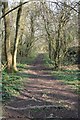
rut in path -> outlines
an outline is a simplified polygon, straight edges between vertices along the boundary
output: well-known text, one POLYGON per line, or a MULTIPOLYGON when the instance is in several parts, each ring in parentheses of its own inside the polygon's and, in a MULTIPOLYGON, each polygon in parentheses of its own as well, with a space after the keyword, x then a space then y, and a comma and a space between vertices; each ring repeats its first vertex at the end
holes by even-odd
POLYGON ((44 56, 43 54, 39 54, 37 58, 34 61, 32 65, 26 66, 23 69, 19 74, 22 76, 24 76, 23 83, 24 81, 24 90, 20 92, 20 96, 18 97, 14 97, 5 107, 4 112, 4 116, 7 118, 15 118, 15 120, 20 120, 26 118, 25 120, 27 120, 31 118, 77 118, 78 116, 78 95, 74 93, 74 89, 73 91, 70 86, 66 85, 60 80, 58 80, 51 75, 51 70, 52 72, 53 68, 49 68, 45 67, 43 63, 44 63, 44 56), (28 78, 26 77, 28 74, 28 78))

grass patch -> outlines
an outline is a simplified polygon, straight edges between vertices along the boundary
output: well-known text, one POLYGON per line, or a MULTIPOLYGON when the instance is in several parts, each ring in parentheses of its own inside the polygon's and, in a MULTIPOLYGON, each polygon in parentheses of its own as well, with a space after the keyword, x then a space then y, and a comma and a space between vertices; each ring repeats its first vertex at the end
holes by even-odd
POLYGON ((25 64, 18 63, 17 66, 17 67, 22 68, 26 67, 25 66, 25 64))
POLYGON ((54 71, 52 72, 53 76, 55 76, 58 80, 62 80, 64 83, 69 85, 74 89, 75 89, 77 93, 80 93, 80 79, 79 74, 80 76, 80 70, 60 70, 58 71, 54 71))
POLYGON ((4 102, 9 99, 13 96, 15 95, 16 96, 20 95, 19 94, 19 92, 22 88, 23 90, 22 85, 22 78, 20 76, 16 75, 16 73, 7 74, 7 72, 3 71, 2 74, 2 94, 3 92, 2 97, 3 102, 4 102))

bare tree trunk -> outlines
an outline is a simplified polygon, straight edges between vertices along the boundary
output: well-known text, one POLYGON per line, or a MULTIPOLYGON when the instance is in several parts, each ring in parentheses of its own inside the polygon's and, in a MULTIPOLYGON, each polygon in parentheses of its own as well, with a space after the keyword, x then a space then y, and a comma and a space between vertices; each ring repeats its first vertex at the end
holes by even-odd
MULTIPOLYGON (((1 25, 2 21, 1 19, 0 21, 0 91, 2 94, 2 78, 1 65, 1 59, 2 47, 2 34, 1 36, 2 32, 2 23, 1 25)), ((0 117, 1 119, 3 114, 2 107, 2 95, 0 95, 0 117)), ((0 16, 1 18, 2 7, 0 7, 0 16)), ((2 6, 2 3, 0 1, 0 6, 2 6)))
MULTIPOLYGON (((5 38, 4 42, 5 50, 5 55, 7 63, 7 68, 8 72, 11 72, 12 70, 12 55, 10 49, 11 48, 10 43, 10 20, 9 15, 8 15, 4 17, 4 21, 5 31, 5 38)), ((3 10, 3 16, 8 10, 8 2, 4 2, 2 3, 4 7, 3 10)))
POLYGON ((21 36, 19 32, 20 20, 22 10, 22 6, 20 6, 17 13, 16 24, 16 30, 14 43, 13 54, 12 60, 13 68, 14 71, 17 71, 16 63, 17 64, 16 62, 17 54, 18 45, 20 37, 21 36))
POLYGON ((31 31, 30 29, 31 34, 30 32, 31 36, 30 34, 30 39, 27 45, 28 45, 27 50, 27 55, 29 55, 31 51, 33 45, 34 39, 34 14, 35 13, 31 12, 30 21, 30 27, 31 31))
POLYGON ((49 46, 48 44, 49 48, 49 57, 51 60, 52 56, 52 50, 51 39, 49 39, 49 46))
POLYGON ((59 69, 59 65, 60 61, 59 62, 60 49, 60 35, 61 27, 61 23, 59 23, 58 34, 58 36, 56 40, 56 49, 54 58, 55 64, 55 69, 59 69))
POLYGON ((80 0, 78 3, 78 41, 79 45, 78 52, 78 66, 80 70, 80 0))
POLYGON ((49 27, 48 23, 49 25, 48 21, 45 20, 44 15, 42 15, 44 22, 44 26, 47 34, 48 44, 49 56, 50 60, 52 57, 52 48, 51 39, 49 31, 49 27))
MULTIPOLYGON (((1 78, 1 59, 2 47, 2 37, 3 39, 2 35, 3 37, 2 32, 3 34, 2 29, 2 20, 0 20, 0 80, 1 78)), ((2 7, 0 7, 0 16, 1 16, 2 8, 2 7)), ((1 6, 2 6, 2 2, 0 2, 0 6, 1 6)))

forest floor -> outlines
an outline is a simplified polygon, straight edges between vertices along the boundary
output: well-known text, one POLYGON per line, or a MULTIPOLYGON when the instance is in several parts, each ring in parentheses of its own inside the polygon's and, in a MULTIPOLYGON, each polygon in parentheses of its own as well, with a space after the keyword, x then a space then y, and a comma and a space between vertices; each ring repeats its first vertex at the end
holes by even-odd
POLYGON ((48 118, 53 118, 53 119, 57 118, 61 119, 60 118, 66 119, 64 118, 78 118, 79 102, 79 97, 77 93, 75 93, 75 90, 70 87, 72 86, 67 85, 61 80, 59 80, 52 75, 51 72, 54 69, 51 67, 46 67, 43 62, 44 57, 43 54, 39 54, 32 64, 28 65, 25 65, 18 74, 22 77, 23 77, 23 82, 24 88, 21 92, 20 90, 20 95, 16 97, 13 97, 3 108, 3 112, 4 120, 32 120, 30 119, 34 118, 34 120, 38 119, 42 120, 48 118))

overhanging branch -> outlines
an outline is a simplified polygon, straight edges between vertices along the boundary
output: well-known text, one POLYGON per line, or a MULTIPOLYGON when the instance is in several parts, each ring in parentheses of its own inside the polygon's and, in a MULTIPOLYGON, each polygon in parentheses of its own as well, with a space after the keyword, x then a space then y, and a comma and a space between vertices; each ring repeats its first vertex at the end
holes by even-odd
POLYGON ((1 19, 7 15, 8 14, 15 10, 21 6, 27 3, 28 3, 32 1, 27 1, 23 3, 22 3, 19 5, 13 8, 0 17, 0 19, 1 19))
MULTIPOLYGON (((30 2, 37 2, 38 1, 39 3, 39 0, 35 1, 37 0, 31 0, 33 1, 28 1, 24 2, 17 6, 13 8, 0 17, 1 20, 3 18, 10 13, 15 10, 21 6, 30 2)), ((67 7, 71 7, 71 10, 72 8, 75 12, 79 13, 76 9, 66 4, 67 7)), ((55 4, 59 6, 58 2, 48 1, 47 2, 55 3, 53 4, 55 4)), ((62 1, 61 3, 63 4, 62 1)))

